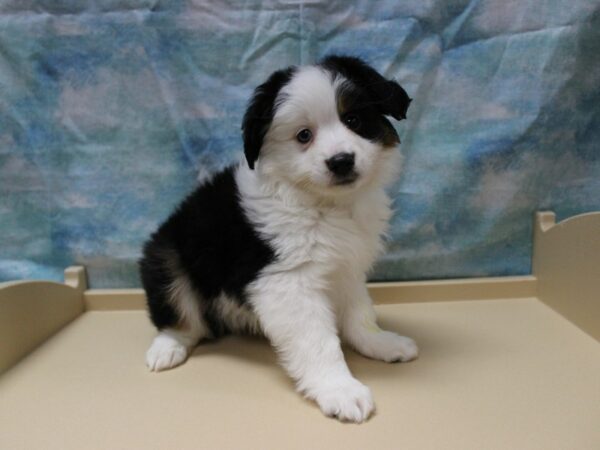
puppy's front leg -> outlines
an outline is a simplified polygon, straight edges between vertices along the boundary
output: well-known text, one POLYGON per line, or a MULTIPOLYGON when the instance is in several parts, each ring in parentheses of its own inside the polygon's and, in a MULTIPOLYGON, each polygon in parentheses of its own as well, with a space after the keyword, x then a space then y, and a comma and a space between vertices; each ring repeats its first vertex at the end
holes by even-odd
POLYGON ((418 349, 416 343, 410 338, 399 335, 393 332, 383 330, 377 325, 375 312, 363 276, 354 276, 350 274, 345 274, 338 278, 335 291, 335 297, 341 318, 341 332, 344 340, 360 353, 367 357, 388 362, 403 362, 415 359, 418 355, 418 349))
POLYGON ((334 416, 343 421, 362 422, 368 418, 374 408, 372 397, 369 389, 352 376, 346 364, 337 333, 335 316, 328 298, 309 274, 294 272, 265 276, 251 288, 251 299, 264 332, 279 353, 283 365, 291 377, 296 381, 298 389, 307 397, 315 400, 325 415, 334 416))

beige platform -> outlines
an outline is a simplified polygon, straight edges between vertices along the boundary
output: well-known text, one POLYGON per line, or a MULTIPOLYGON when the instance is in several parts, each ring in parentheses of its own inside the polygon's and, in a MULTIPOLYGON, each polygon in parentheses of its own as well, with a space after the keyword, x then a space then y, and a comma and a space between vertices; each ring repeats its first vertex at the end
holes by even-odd
POLYGON ((0 371, 0 449, 233 449, 548 449, 600 450, 600 344, 597 340, 600 336, 600 213, 583 215, 555 225, 551 212, 537 215, 533 275, 524 277, 372 285, 381 325, 417 339, 422 356, 412 363, 391 365, 366 359, 350 351, 345 352, 353 374, 372 388, 378 413, 363 425, 343 424, 323 416, 315 405, 300 398, 278 365, 273 352, 265 340, 232 337, 198 347, 187 363, 177 369, 156 374, 145 369, 143 355, 154 334, 144 311, 141 291, 87 291, 83 269, 68 269, 66 285, 44 282, 11 283, 0 286, 0 371))

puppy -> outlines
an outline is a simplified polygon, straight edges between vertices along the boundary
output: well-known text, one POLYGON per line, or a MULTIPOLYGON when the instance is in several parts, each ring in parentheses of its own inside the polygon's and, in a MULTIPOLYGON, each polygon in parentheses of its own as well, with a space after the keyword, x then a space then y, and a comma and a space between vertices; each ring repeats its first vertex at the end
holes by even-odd
POLYGON ((386 79, 359 59, 332 55, 314 66, 292 67, 274 73, 254 93, 243 119, 244 161, 217 174, 194 191, 146 243, 140 263, 141 275, 151 319, 159 332, 147 352, 146 361, 151 370, 158 371, 181 365, 199 340, 216 338, 228 333, 263 333, 277 350, 282 364, 303 394, 316 402, 324 413, 344 421, 363 422, 375 408, 370 390, 350 374, 341 349, 341 340, 369 358, 390 362, 408 361, 417 357, 418 350, 413 340, 379 328, 365 283, 366 273, 382 249, 382 240, 390 215, 390 201, 383 188, 399 170, 398 134, 386 116, 403 120, 411 100, 399 84, 386 79))

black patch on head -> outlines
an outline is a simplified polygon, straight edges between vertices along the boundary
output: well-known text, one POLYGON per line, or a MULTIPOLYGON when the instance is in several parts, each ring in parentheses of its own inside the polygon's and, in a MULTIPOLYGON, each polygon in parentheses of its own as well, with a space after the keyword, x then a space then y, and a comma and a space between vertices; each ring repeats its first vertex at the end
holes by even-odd
POLYGON ((366 139, 375 142, 379 142, 386 147, 393 147, 400 143, 399 136, 391 123, 380 111, 363 89, 360 88, 350 81, 346 81, 337 88, 336 93, 336 97, 338 113, 342 122, 352 131, 366 139))
POLYGON ((405 119, 410 102, 412 101, 403 88, 395 81, 386 79, 360 59, 354 57, 333 55, 325 58, 320 63, 324 68, 334 73, 339 73, 357 87, 363 90, 365 94, 381 114, 390 116, 398 120, 405 119))
POLYGON ((268 243, 260 237, 246 217, 241 205, 232 167, 218 174, 209 182, 196 189, 152 236, 146 244, 140 261, 141 279, 147 294, 147 301, 151 319, 158 329, 178 326, 180 319, 169 300, 171 286, 177 275, 184 275, 190 282, 193 289, 198 294, 198 308, 215 337, 227 332, 228 328, 220 316, 216 303, 220 294, 225 294, 241 303, 245 303, 245 290, 248 284, 257 278, 260 271, 275 259, 274 252, 268 243))
POLYGON ((266 82, 256 88, 244 116, 242 125, 244 145, 244 153, 250 169, 254 169, 254 163, 258 158, 263 142, 264 137, 272 121, 275 111, 275 102, 282 87, 289 82, 295 70, 295 67, 291 67, 273 73, 266 82))

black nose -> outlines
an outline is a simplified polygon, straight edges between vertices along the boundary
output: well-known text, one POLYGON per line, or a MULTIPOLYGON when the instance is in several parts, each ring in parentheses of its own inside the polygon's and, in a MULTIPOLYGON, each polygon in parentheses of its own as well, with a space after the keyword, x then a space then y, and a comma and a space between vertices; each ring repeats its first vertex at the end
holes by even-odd
POLYGON ((338 153, 333 156, 325 161, 328 168, 331 172, 337 176, 342 177, 347 175, 351 173, 354 167, 355 157, 354 153, 350 153, 342 152, 343 153, 338 153))

